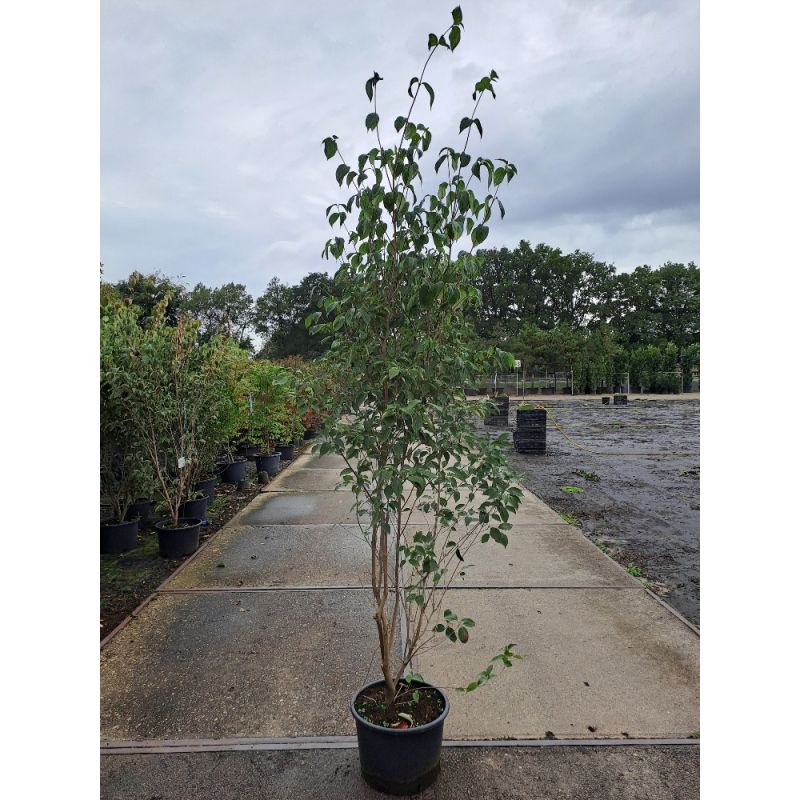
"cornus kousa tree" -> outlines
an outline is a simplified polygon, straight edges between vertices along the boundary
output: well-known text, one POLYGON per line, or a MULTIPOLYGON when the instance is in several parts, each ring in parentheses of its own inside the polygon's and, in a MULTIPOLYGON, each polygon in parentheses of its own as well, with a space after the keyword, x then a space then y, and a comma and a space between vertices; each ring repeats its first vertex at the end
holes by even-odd
MULTIPOLYGON (((421 72, 410 80, 408 108, 388 125, 381 114, 378 72, 367 80, 365 90, 372 107, 364 122, 375 137, 375 147, 351 161, 334 135, 323 140, 324 155, 339 162, 335 172, 337 183, 353 192, 345 201, 331 206, 326 213, 336 235, 325 244, 323 255, 339 261, 335 278, 341 296, 326 299, 305 324, 330 338, 328 365, 339 380, 320 453, 338 452, 347 463, 341 478, 354 492, 356 509, 372 554, 372 596, 386 703, 392 705, 414 694, 415 658, 440 642, 466 643, 476 622, 453 613, 446 605, 447 589, 466 573, 474 545, 505 546, 521 498, 502 450, 503 441, 478 433, 473 420, 487 409, 466 398, 461 387, 490 371, 514 367, 510 355, 498 350, 472 350, 464 310, 481 300, 475 286, 481 262, 474 250, 486 239, 493 214, 505 215, 498 191, 517 174, 511 162, 474 156, 469 149, 484 135, 477 109, 494 96, 498 74, 493 70, 474 84, 470 115, 460 120, 458 146, 444 146, 432 157, 433 133, 414 118, 423 106, 432 107, 436 96, 426 74, 435 54, 458 47, 463 26, 461 9, 455 8, 447 31, 429 36, 428 55, 421 72), (423 165, 430 160, 434 169, 423 177, 423 165)), ((497 664, 512 665, 514 644, 507 644, 483 672, 462 689, 469 692, 490 678, 497 664)))

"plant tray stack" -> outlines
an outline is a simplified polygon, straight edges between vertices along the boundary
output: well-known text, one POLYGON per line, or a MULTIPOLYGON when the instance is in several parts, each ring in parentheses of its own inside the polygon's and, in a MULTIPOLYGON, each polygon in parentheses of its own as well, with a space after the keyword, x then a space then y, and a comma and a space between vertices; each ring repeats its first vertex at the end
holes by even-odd
POLYGON ((613 405, 628 405, 628 399, 627 394, 615 394, 613 397, 613 405))
POLYGON ((531 410, 518 410, 517 415, 517 426, 513 436, 515 449, 521 453, 546 454, 546 428, 547 412, 543 409, 533 409, 531 410))
POLYGON ((488 426, 508 427, 509 399, 508 395, 500 395, 492 398, 491 402, 494 407, 494 413, 491 413, 485 417, 484 424, 488 426))

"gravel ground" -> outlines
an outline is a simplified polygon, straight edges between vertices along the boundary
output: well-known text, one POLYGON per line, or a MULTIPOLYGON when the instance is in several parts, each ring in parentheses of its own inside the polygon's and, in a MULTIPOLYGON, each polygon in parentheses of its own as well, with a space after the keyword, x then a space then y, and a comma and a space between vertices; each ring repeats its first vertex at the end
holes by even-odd
MULTIPOLYGON (((519 454, 510 450, 510 462, 519 472, 521 482, 574 524, 618 562, 637 571, 656 593, 694 624, 699 626, 699 406, 699 400, 638 400, 632 395, 628 406, 602 406, 600 397, 578 400, 543 397, 533 400, 548 407, 547 455, 541 456, 519 454), (557 423, 576 443, 596 452, 580 449, 564 437, 553 423, 557 423), (623 452, 665 453, 662 455, 598 455, 623 452), (580 493, 565 492, 563 486, 582 488, 580 493), (693 453, 689 455, 670 455, 666 453, 693 453)), ((519 401, 510 401, 509 424, 514 427, 519 401)))

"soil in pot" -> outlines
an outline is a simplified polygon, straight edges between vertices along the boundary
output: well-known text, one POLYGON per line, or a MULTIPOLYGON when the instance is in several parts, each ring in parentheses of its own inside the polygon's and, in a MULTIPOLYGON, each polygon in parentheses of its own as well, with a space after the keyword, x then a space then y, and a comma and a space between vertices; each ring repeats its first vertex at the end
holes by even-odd
POLYGON ((159 552, 162 557, 169 558, 175 558, 193 553, 199 548, 199 534, 202 521, 197 518, 185 518, 181 517, 176 527, 171 519, 161 520, 154 525, 158 534, 159 546, 159 552))
POLYGON ((125 552, 134 549, 137 545, 137 535, 139 522, 138 517, 120 522, 113 520, 106 520, 101 522, 100 529, 100 554, 109 554, 125 552))
POLYGON ((355 694, 351 702, 351 711, 356 723, 362 775, 370 786, 386 793, 410 795, 417 794, 433 783, 438 775, 444 723, 449 707, 446 696, 439 690, 427 684, 417 683, 410 687, 401 682, 398 688, 398 696, 393 706, 387 708, 383 700, 383 681, 378 681, 367 686, 355 694))
POLYGON ((180 517, 191 518, 196 518, 201 520, 205 519, 208 506, 210 502, 208 496, 204 495, 201 497, 189 500, 180 505, 179 512, 180 517))
POLYGON ((269 476, 277 475, 280 469, 280 465, 281 455, 278 451, 268 454, 262 454, 256 457, 256 468, 258 472, 267 472, 269 476))
POLYGON ((221 479, 224 483, 236 484, 246 477, 247 463, 245 458, 240 460, 236 460, 222 464, 221 479))
POLYGON ((139 519, 139 530, 142 531, 146 530, 148 526, 148 520, 153 503, 152 499, 140 498, 129 505, 126 515, 126 520, 139 519))

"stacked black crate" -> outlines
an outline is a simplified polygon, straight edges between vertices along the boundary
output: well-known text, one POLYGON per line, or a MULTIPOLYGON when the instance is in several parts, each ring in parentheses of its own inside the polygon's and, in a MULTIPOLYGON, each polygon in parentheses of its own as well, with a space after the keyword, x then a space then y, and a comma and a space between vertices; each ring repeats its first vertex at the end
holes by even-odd
POLYGON ((545 409, 517 410, 517 418, 516 429, 513 436, 515 449, 522 453, 545 454, 546 450, 546 429, 547 413, 545 409))
POLYGON ((485 417, 484 424, 488 426, 508 427, 509 399, 508 395, 497 395, 490 400, 493 406, 492 411, 485 417))

